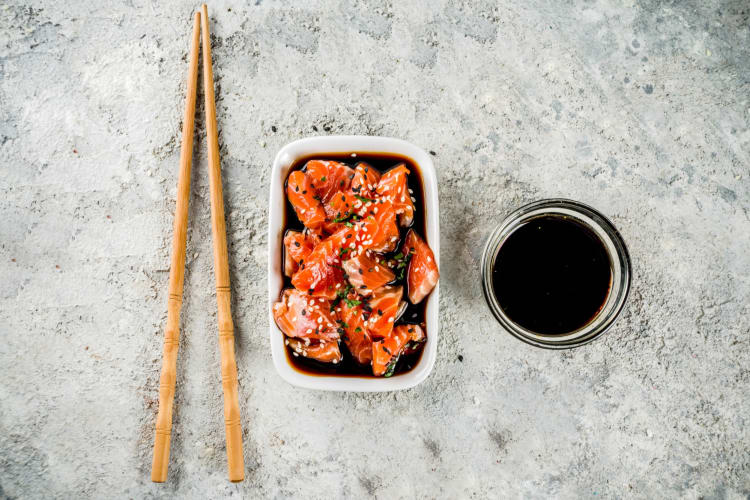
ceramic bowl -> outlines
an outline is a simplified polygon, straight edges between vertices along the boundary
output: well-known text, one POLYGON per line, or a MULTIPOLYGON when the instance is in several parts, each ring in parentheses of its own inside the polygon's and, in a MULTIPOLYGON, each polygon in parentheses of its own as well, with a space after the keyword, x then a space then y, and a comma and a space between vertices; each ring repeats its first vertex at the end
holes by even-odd
POLYGON ((284 184, 290 169, 299 159, 315 155, 325 159, 326 154, 388 154, 408 158, 419 168, 422 179, 426 229, 425 239, 432 249, 439 267, 439 210, 437 180, 434 166, 430 157, 424 150, 406 141, 390 138, 366 136, 328 136, 301 139, 288 144, 279 151, 274 160, 270 182, 268 252, 268 313, 270 328, 270 342, 274 365, 280 376, 293 385, 308 389, 340 391, 392 391, 410 388, 425 380, 433 368, 437 354, 437 346, 439 335, 438 314, 439 300, 439 283, 426 300, 426 330, 428 338, 422 355, 414 368, 409 371, 387 378, 346 375, 311 374, 297 370, 289 361, 284 342, 284 336, 275 323, 272 313, 272 306, 279 298, 283 285, 282 243, 284 230, 285 202, 284 184))

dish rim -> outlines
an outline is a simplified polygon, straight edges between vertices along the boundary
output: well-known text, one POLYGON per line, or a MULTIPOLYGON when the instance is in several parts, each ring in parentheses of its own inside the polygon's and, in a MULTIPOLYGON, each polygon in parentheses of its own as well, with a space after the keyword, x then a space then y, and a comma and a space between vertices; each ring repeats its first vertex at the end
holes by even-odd
POLYGON ((390 154, 410 159, 420 170, 426 214, 425 220, 426 230, 425 239, 433 251, 438 267, 440 266, 439 229, 439 204, 436 171, 429 154, 422 149, 404 140, 387 137, 371 136, 315 136, 295 140, 282 147, 274 158, 270 182, 268 225, 268 261, 267 266, 269 337, 274 365, 278 374, 290 384, 306 389, 360 392, 377 392, 403 390, 413 387, 424 381, 433 369, 437 356, 437 345, 439 338, 439 282, 427 298, 425 317, 428 338, 418 363, 410 371, 387 378, 350 375, 342 376, 320 374, 312 375, 301 372, 292 367, 288 361, 282 333, 273 319, 272 306, 277 301, 283 286, 281 252, 283 244, 285 201, 283 186, 290 168, 297 159, 311 155, 342 154, 390 154))

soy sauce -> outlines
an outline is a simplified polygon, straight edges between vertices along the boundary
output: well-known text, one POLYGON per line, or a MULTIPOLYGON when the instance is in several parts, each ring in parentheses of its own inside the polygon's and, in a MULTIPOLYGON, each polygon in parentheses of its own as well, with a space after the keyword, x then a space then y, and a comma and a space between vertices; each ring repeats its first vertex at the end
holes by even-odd
POLYGON ((612 277, 610 260, 602 242, 592 231, 571 217, 552 215, 545 215, 531 220, 511 233, 499 249, 492 271, 492 286, 500 307, 513 322, 535 333, 546 335, 562 335, 578 330, 590 322, 604 305, 610 290, 612 277))
MULTIPOLYGON (((373 153, 356 153, 355 157, 349 153, 321 153, 298 159, 290 168, 290 172, 303 169, 306 163, 311 159, 334 160, 355 168, 358 163, 363 162, 378 170, 382 174, 403 162, 410 173, 408 177, 408 186, 413 192, 415 210, 412 225, 406 228, 399 226, 399 240, 395 251, 385 254, 386 260, 399 252, 403 245, 403 240, 408 230, 413 228, 423 238, 426 234, 426 209, 423 197, 423 182, 418 166, 410 158, 397 155, 373 153)), ((295 370, 309 375, 328 376, 332 375, 341 376, 374 377, 371 365, 363 366, 356 362, 344 342, 340 342, 340 346, 343 358, 339 364, 325 363, 301 356, 294 356, 291 347, 286 347, 288 361, 295 370)), ((420 324, 428 337, 430 333, 426 328, 426 298, 418 304, 412 304, 404 297, 407 303, 407 308, 396 324, 420 324)), ((418 364, 424 349, 423 345, 417 352, 399 357, 393 376, 408 372, 418 364)), ((285 231, 292 230, 302 231, 304 227, 297 217, 293 207, 287 197, 284 224, 285 231)), ((283 275, 284 283, 282 289, 292 288, 291 278, 283 275)), ((405 278, 392 284, 405 286, 404 293, 406 293, 405 278)))

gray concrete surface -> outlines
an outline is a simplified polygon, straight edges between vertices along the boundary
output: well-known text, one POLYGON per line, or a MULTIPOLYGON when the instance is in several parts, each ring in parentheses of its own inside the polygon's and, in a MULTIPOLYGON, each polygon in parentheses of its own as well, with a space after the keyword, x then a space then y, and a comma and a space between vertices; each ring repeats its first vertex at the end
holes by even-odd
POLYGON ((746 1, 517 1, 507 2, 394 1, 214 2, 210 4, 233 287, 247 478, 241 485, 226 481, 203 124, 199 117, 170 482, 152 485, 149 475, 159 375, 189 31, 194 2, 24 2, 9 0, 0 11, 0 498, 216 498, 228 496, 286 498, 748 498, 750 491, 749 383, 750 379, 750 171, 750 8, 746 1), (290 140, 317 134, 373 134, 403 138, 434 152, 440 182, 442 247, 441 337, 438 362, 428 380, 413 390, 388 394, 340 394, 296 390, 277 377, 270 360, 266 302, 266 212, 269 171, 274 153, 290 140), (617 326, 595 344, 555 353, 529 347, 500 331, 481 299, 477 265, 483 237, 491 226, 520 204, 552 195, 568 197, 594 205, 615 220, 630 247, 635 276, 629 303, 617 326))

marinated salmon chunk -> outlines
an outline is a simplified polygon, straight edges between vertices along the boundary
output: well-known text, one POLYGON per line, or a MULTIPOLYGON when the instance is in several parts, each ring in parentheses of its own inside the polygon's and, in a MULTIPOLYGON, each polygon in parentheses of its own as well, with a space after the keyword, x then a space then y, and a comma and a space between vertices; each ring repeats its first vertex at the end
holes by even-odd
POLYGON ((325 211, 317 196, 309 177, 300 171, 294 171, 289 176, 287 186, 287 196, 301 222, 308 228, 315 230, 319 229, 324 223, 326 219, 325 211))
POLYGON ((354 176, 351 183, 351 190, 356 193, 362 196, 372 197, 375 193, 382 174, 365 162, 361 162, 356 165, 354 176))
POLYGON ((410 340, 407 344, 404 349, 403 354, 406 355, 412 354, 416 352, 421 348, 421 344, 426 341, 427 337, 423 329, 419 325, 413 324, 408 324, 406 325, 402 325, 407 327, 407 331, 410 335, 410 340))
POLYGON ((399 325, 393 329, 387 337, 380 341, 373 342, 373 359, 372 366, 374 375, 379 376, 383 375, 390 376, 393 372, 400 356, 404 351, 408 342, 413 341, 420 342, 423 338, 424 334, 421 328, 416 325, 399 325))
POLYGON ((330 310, 330 301, 320 298, 312 298, 297 290, 287 289, 282 292, 281 300, 273 305, 273 316, 278 326, 286 336, 313 340, 338 341, 339 335, 335 322, 335 317, 330 310))
POLYGON ((304 265, 304 261, 309 255, 320 240, 318 236, 307 231, 304 232, 288 230, 284 238, 284 271, 285 275, 291 277, 298 269, 300 265, 304 265))
POLYGON ((432 290, 438 282, 439 276, 439 272, 432 250, 412 228, 407 234, 404 243, 402 252, 405 256, 410 257, 406 279, 409 300, 414 304, 421 302, 432 290))
POLYGON ((299 339, 290 338, 285 341, 295 355, 299 355, 322 362, 336 364, 340 362, 343 358, 338 342, 334 341, 328 342, 322 341, 308 344, 299 339))
POLYGON ((355 172, 348 166, 340 162, 323 160, 309 160, 304 168, 306 174, 310 179, 320 200, 324 203, 328 202, 334 195, 337 191, 348 191, 355 172))
POLYGON ((399 286, 384 286, 374 291, 372 295, 363 307, 366 314, 366 324, 368 332, 375 338, 382 338, 388 336, 394 327, 394 323, 397 318, 402 306, 403 287, 399 286))
POLYGON ((342 338, 345 344, 355 361, 361 364, 369 364, 372 359, 372 340, 366 329, 362 308, 361 304, 356 304, 356 294, 352 293, 350 302, 344 301, 338 304, 336 311, 340 326, 344 331, 342 338))
POLYGON ((389 252, 395 249, 399 239, 399 233, 395 209, 389 201, 380 198, 378 203, 371 207, 365 220, 374 220, 377 225, 372 229, 369 248, 374 251, 381 252, 389 252))
POLYGON ((350 258, 356 245, 350 246, 357 240, 356 238, 358 231, 354 225, 351 224, 347 225, 343 225, 335 232, 328 237, 326 241, 330 241, 333 248, 337 255, 342 261, 350 258))
POLYGON ((351 193, 342 191, 337 191, 334 195, 324 206, 327 218, 326 222, 324 226, 327 232, 333 233, 342 227, 349 221, 354 213, 353 205, 357 201, 351 193))
POLYGON ((370 257, 374 255, 371 251, 359 252, 356 256, 344 262, 343 267, 347 275, 349 282, 359 294, 366 296, 371 295, 374 290, 394 280, 396 276, 385 264, 380 262, 383 259, 377 259, 370 257))
POLYGON ((321 297, 329 299, 336 298, 337 285, 344 283, 343 272, 341 266, 341 261, 334 240, 328 238, 316 246, 292 278, 292 285, 298 290, 304 292, 313 297, 321 297))
POLYGON ((396 212, 399 216, 399 222, 402 227, 408 227, 413 223, 414 209, 412 195, 408 187, 408 177, 409 171, 404 164, 400 164, 383 174, 377 188, 377 193, 382 196, 386 197, 393 205, 396 212))

